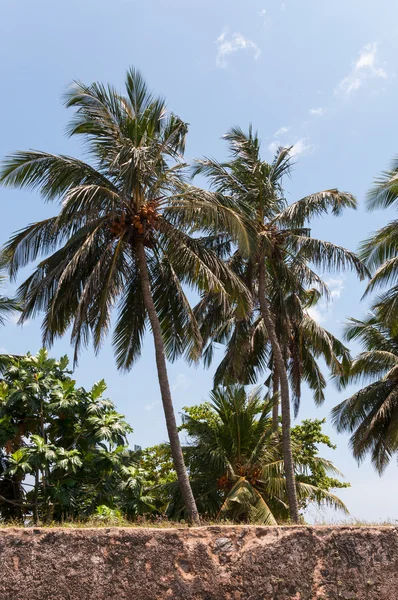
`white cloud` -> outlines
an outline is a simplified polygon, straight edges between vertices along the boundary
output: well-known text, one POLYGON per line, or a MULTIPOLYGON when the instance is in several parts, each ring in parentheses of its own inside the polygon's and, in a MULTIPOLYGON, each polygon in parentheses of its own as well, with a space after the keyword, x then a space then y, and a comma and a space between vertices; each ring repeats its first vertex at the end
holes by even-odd
POLYGON ((315 306, 308 308, 307 313, 308 311, 309 316, 315 321, 320 324, 326 320, 326 315, 327 309, 325 312, 325 306, 320 304, 315 306))
POLYGON ((226 57, 231 54, 241 50, 248 50, 252 53, 255 60, 259 58, 261 51, 255 42, 246 38, 241 34, 237 32, 232 34, 228 40, 226 32, 225 32, 220 35, 216 41, 218 48, 216 62, 219 67, 226 67, 228 63, 227 62, 226 57))
POLYGON ((268 147, 268 150, 273 154, 275 154, 280 146, 282 145, 283 146, 279 140, 278 140, 271 142, 268 147))
POLYGON ((379 77, 386 78, 386 72, 381 68, 376 67, 375 63, 376 61, 376 57, 377 47, 376 43, 366 45, 355 65, 355 70, 368 69, 372 72, 371 73, 379 77))
POLYGON ((149 403, 144 405, 145 410, 150 411, 156 406, 159 404, 159 401, 155 401, 151 403, 149 403))
POLYGON ((307 152, 313 149, 313 145, 309 144, 307 138, 301 138, 294 143, 289 154, 293 157, 307 152))
POLYGON ((352 76, 348 76, 341 81, 336 91, 337 94, 341 94, 350 95, 352 92, 357 90, 362 84, 362 79, 358 78, 353 78, 352 76))
POLYGON ((267 23, 267 18, 266 20, 267 12, 265 8, 262 9, 262 10, 258 12, 258 14, 263 20, 265 26, 267 23))
POLYGON ((294 141, 290 141, 278 139, 273 140, 268 147, 269 151, 274 155, 280 147, 291 147, 290 156, 295 157, 301 154, 305 154, 314 149, 314 145, 310 144, 308 138, 303 137, 294 141))
POLYGON ((365 46, 363 50, 360 52, 359 57, 354 64, 350 74, 342 79, 335 90, 335 95, 344 95, 348 96, 361 87, 366 80, 373 78, 387 78, 387 74, 384 69, 377 65, 377 45, 375 42, 365 46))
POLYGON ((276 138, 287 133, 288 132, 290 128, 286 126, 282 126, 274 133, 274 137, 276 137, 276 138))
POLYGON ((286 5, 287 4, 283 3, 281 5, 281 9, 284 13, 286 10, 286 5))
POLYGON ((340 299, 342 292, 344 289, 344 278, 325 279, 325 284, 329 287, 330 293, 330 301, 322 300, 314 306, 309 308, 307 312, 316 322, 321 323, 325 322, 328 318, 330 312, 334 302, 340 299))
POLYGON ((172 387, 172 391, 174 392, 179 391, 184 391, 188 390, 191 386, 191 381, 185 374, 181 373, 176 376, 176 377, 175 381, 172 387))
POLYGON ((332 300, 339 299, 344 288, 344 278, 336 278, 334 279, 327 279, 325 282, 328 287, 329 287, 332 300))
POLYGON ((311 115, 320 116, 324 116, 325 112, 325 109, 320 107, 321 108, 313 108, 309 111, 311 115))
POLYGON ((274 155, 280 147, 291 147, 290 156, 293 157, 306 153, 314 149, 315 146, 309 143, 309 139, 304 137, 300 138, 295 137, 290 134, 289 135, 290 127, 286 126, 281 126, 273 135, 274 139, 268 146, 268 150, 274 155))

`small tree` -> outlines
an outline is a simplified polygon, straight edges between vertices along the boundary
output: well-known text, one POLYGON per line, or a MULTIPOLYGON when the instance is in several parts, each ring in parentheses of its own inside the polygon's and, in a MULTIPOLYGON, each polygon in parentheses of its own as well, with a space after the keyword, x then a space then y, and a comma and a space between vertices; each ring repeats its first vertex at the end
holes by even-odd
MULTIPOLYGON (((190 470, 193 490, 200 513, 210 518, 225 517, 238 521, 272 524, 289 519, 286 484, 283 465, 283 455, 280 441, 273 434, 271 413, 273 402, 272 396, 262 397, 258 388, 247 394, 244 387, 240 385, 217 389, 210 394, 211 401, 185 409, 183 429, 188 435, 188 443, 184 450, 190 470)), ((340 473, 331 462, 319 456, 318 443, 333 447, 329 438, 322 433, 322 420, 308 420, 291 430, 292 443, 299 508, 302 512, 309 503, 347 510, 342 502, 329 490, 348 486, 335 477, 340 473)), ((169 505, 169 513, 176 517, 181 516, 181 501, 175 495, 169 505)), ((168 484, 167 489, 172 490, 174 485, 168 484)))
POLYGON ((58 360, 48 358, 46 350, 41 350, 37 356, 28 355, 19 358, 9 357, 0 388, 0 444, 5 462, 2 484, 4 489, 7 482, 19 484, 14 494, 11 487, 0 508, 3 519, 10 515, 8 506, 14 507, 14 517, 19 509, 19 516, 32 514, 34 522, 86 517, 93 514, 101 504, 117 509, 132 517, 143 512, 151 512, 152 504, 145 488, 145 476, 138 467, 135 454, 127 448, 127 435, 133 430, 116 410, 112 402, 103 397, 106 387, 104 381, 97 382, 90 391, 77 387, 68 370, 68 360, 66 356, 58 360), (33 476, 33 485, 27 481, 27 475, 33 476))

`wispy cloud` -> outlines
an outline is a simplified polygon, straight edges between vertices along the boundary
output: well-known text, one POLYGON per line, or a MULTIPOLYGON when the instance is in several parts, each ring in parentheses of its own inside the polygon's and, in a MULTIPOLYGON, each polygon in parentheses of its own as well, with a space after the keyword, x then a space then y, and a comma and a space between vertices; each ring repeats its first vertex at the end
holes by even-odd
POLYGON ((320 117, 325 115, 325 109, 320 107, 321 108, 313 108, 309 110, 310 114, 316 116, 320 116, 320 117))
POLYGON ((327 279, 325 282, 329 288, 330 292, 330 301, 322 300, 314 306, 308 309, 308 313, 315 321, 319 323, 323 323, 327 320, 332 308, 334 302, 340 299, 342 293, 344 289, 344 278, 337 278, 333 279, 327 279))
POLYGON ((301 138, 296 141, 293 145, 291 149, 290 154, 292 157, 297 156, 301 154, 306 153, 313 149, 314 147, 311 143, 310 145, 308 138, 301 138))
POLYGON ((188 390, 191 386, 192 382, 191 381, 185 374, 181 373, 177 375, 175 380, 172 386, 172 390, 173 392, 180 391, 184 391, 188 390))
POLYGON ((314 149, 314 145, 311 144, 308 138, 303 137, 289 142, 286 140, 276 139, 271 142, 268 147, 269 151, 273 154, 277 151, 279 147, 291 147, 290 154, 291 157, 295 157, 301 154, 305 154, 314 149))
POLYGON ((300 137, 292 134, 290 126, 282 125, 273 135, 274 138, 268 146, 269 151, 274 155, 280 146, 285 148, 290 147, 290 156, 293 157, 313 151, 315 147, 310 141, 308 137, 300 137))
POLYGON ((308 310, 307 311, 310 317, 319 324, 324 322, 326 320, 327 306, 324 304, 319 304, 308 308, 308 310))
POLYGON ((159 403, 159 401, 153 401, 155 402, 145 404, 144 406, 145 410, 150 411, 154 409, 159 403))
POLYGON ((330 292, 332 300, 339 299, 341 296, 341 294, 344 289, 344 278, 331 278, 326 280, 326 283, 330 290, 330 292))
POLYGON ((268 150, 273 154, 275 154, 279 147, 283 145, 280 141, 281 140, 273 140, 268 146, 268 150))
POLYGON ((354 64, 349 75, 342 79, 335 90, 335 95, 349 96, 350 95, 361 87, 365 81, 374 78, 381 78, 386 79, 387 75, 386 71, 378 65, 377 52, 377 45, 375 42, 365 46, 364 49, 360 52, 359 57, 354 64))
POLYGON ((240 33, 236 32, 227 37, 227 33, 224 32, 217 38, 216 43, 218 47, 216 62, 219 67, 225 68, 228 64, 227 59, 228 56, 238 51, 246 50, 252 53, 255 60, 259 58, 261 51, 255 42, 245 37, 240 33))
POLYGON ((263 20, 265 26, 267 23, 267 12, 265 8, 264 8, 258 12, 258 14, 263 20))
POLYGON ((288 132, 290 128, 287 126, 282 126, 274 133, 274 137, 278 138, 278 137, 283 135, 287 133, 288 132))

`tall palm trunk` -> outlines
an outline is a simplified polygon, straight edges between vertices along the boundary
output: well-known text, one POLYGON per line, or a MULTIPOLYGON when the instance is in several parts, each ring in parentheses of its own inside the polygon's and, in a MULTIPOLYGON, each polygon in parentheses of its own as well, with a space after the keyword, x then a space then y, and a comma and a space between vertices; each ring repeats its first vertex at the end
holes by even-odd
POLYGON ((292 452, 291 437, 291 426, 290 409, 289 386, 286 368, 279 342, 277 336, 268 301, 266 296, 265 275, 265 267, 264 258, 261 254, 259 261, 259 297, 260 309, 272 348, 275 368, 277 373, 280 387, 282 427, 282 441, 285 475, 290 517, 294 523, 299 523, 299 516, 294 467, 292 452))
POLYGON ((279 421, 279 380, 277 371, 274 365, 272 377, 273 384, 272 385, 274 399, 272 411, 272 428, 274 433, 278 433, 279 421))
POLYGON ((151 325, 154 342, 158 377, 164 411, 174 466, 177 473, 178 482, 182 496, 189 518, 194 524, 199 525, 200 523, 199 515, 188 477, 178 433, 174 410, 170 390, 166 365, 164 346, 160 323, 156 311, 152 295, 143 241, 144 240, 140 237, 136 244, 136 255, 139 268, 144 303, 146 308, 151 325))
POLYGON ((39 470, 40 469, 36 468, 35 473, 34 495, 33 502, 33 521, 36 526, 37 526, 39 517, 38 512, 38 507, 39 477, 39 470))
MULTIPOLYGON (((45 520, 46 524, 51 522, 50 518, 52 513, 51 506, 51 501, 49 497, 47 497, 47 488, 50 476, 50 471, 49 466, 46 460, 45 466, 42 473, 42 483, 43 493, 44 499, 47 504, 47 510, 45 520)), ((42 397, 40 407, 41 438, 42 437, 45 444, 47 444, 47 435, 45 427, 44 410, 44 401, 42 397)))

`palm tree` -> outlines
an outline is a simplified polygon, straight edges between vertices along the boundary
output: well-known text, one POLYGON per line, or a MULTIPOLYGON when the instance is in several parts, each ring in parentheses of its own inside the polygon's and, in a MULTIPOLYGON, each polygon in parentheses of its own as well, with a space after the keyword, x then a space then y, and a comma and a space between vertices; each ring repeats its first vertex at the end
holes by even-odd
MULTIPOLYGON (((398 220, 395 219, 379 230, 369 238, 363 241, 360 248, 360 254, 372 273, 365 295, 367 295, 383 286, 392 286, 381 294, 374 303, 374 307, 383 321, 388 322, 389 326, 396 328, 398 309, 398 220)), ((393 161, 390 169, 384 172, 376 179, 375 184, 368 194, 367 205, 369 210, 392 207, 396 208, 398 197, 398 158, 393 161)))
MULTIPOLYGON (((20 307, 18 303, 15 299, 0 295, 0 325, 4 325, 7 319, 14 313, 19 311, 20 307)), ((0 287, 4 286, 6 277, 0 271, 0 287)))
POLYGON ((92 163, 66 156, 37 151, 17 152, 6 159, 0 173, 0 182, 5 186, 37 188, 47 201, 62 200, 58 215, 30 225, 14 235, 5 247, 6 262, 11 277, 15 278, 19 269, 41 257, 33 273, 19 288, 19 298, 23 304, 21 323, 44 310, 43 341, 48 346, 71 327, 71 340, 75 348, 75 358, 91 337, 97 352, 111 326, 112 308, 118 309, 113 338, 118 369, 129 369, 140 356, 143 337, 148 324, 153 334, 158 377, 172 454, 182 494, 191 520, 197 523, 199 519, 182 455, 167 373, 166 358, 174 359, 186 350, 192 358, 199 355, 201 343, 200 332, 184 291, 184 284, 203 290, 217 290, 221 299, 238 290, 242 299, 245 294, 244 289, 214 252, 191 234, 192 226, 204 230, 212 223, 221 228, 233 226, 237 234, 247 238, 247 230, 230 209, 184 182, 184 164, 181 159, 188 127, 181 119, 167 112, 164 100, 151 95, 140 73, 133 69, 127 72, 125 96, 120 95, 113 87, 95 83, 89 86, 76 82, 66 95, 66 106, 75 108, 76 112, 68 130, 70 135, 82 135, 92 163))
POLYGON ((351 432, 350 446, 355 458, 361 462, 368 453, 376 469, 381 474, 388 464, 393 454, 398 453, 398 337, 395 329, 383 320, 379 313, 373 311, 365 320, 350 318, 346 330, 346 339, 351 340, 358 340, 364 349, 352 363, 348 376, 341 379, 340 383, 344 387, 349 383, 368 383, 364 387, 334 408, 332 412, 333 421, 338 431, 351 432))
MULTIPOLYGON (((190 466, 193 487, 200 512, 210 517, 229 517, 235 520, 274 525, 288 517, 286 487, 280 442, 273 436, 271 414, 273 399, 269 393, 263 398, 258 386, 248 393, 241 384, 212 390, 209 401, 199 406, 189 408, 183 419, 183 427, 189 436, 186 451, 190 466)), ((341 501, 327 490, 311 483, 311 468, 307 461, 298 459, 295 466, 297 478, 297 490, 300 507, 304 508, 308 502, 325 503, 335 508, 345 508, 341 501)), ((320 468, 324 474, 328 472, 338 473, 337 469, 329 462, 315 455, 311 460, 311 467, 320 468)))
MULTIPOLYGON (((282 419, 282 439, 285 471, 290 512, 293 521, 298 522, 299 518, 290 433, 290 391, 283 344, 276 327, 277 316, 273 312, 271 296, 275 286, 284 290, 282 295, 294 291, 300 296, 306 288, 315 286, 326 291, 323 282, 308 265, 330 269, 353 268, 362 278, 367 271, 355 254, 328 242, 312 238, 306 222, 312 217, 319 216, 329 211, 336 216, 340 215, 344 208, 356 208, 356 202, 352 195, 333 189, 312 194, 288 206, 285 201, 282 179, 291 172, 290 148, 279 148, 271 164, 261 159, 259 138, 251 129, 247 135, 239 128, 234 128, 224 137, 229 144, 231 160, 224 164, 207 158, 198 161, 194 173, 207 176, 216 195, 223 197, 250 224, 254 239, 246 268, 242 265, 241 270, 246 270, 246 284, 252 293, 253 305, 257 303, 270 347, 281 399, 282 419)), ((239 264, 242 259, 238 250, 231 259, 239 264)))

